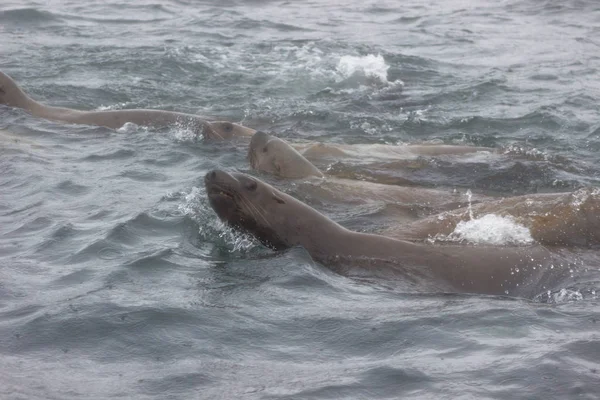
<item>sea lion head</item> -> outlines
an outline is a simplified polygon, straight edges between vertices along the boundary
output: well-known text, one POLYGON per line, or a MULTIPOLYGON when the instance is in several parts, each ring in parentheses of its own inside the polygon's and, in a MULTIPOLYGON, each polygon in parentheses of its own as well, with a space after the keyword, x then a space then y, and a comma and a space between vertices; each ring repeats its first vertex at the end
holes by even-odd
POLYGON ((205 139, 216 140, 228 140, 237 137, 250 137, 257 131, 242 125, 226 121, 211 121, 213 122, 204 121, 202 128, 202 133, 205 139))
POLYGON ((284 178, 303 178, 311 176, 323 177, 323 174, 309 161, 288 143, 281 139, 261 131, 253 135, 250 143, 248 157, 251 165, 255 170, 272 174, 284 178))
POLYGON ((12 107, 25 108, 29 108, 31 100, 20 88, 13 79, 4 73, 0 71, 0 104, 6 105, 12 107))
POLYGON ((286 216, 288 212, 286 208, 288 195, 284 194, 266 183, 248 175, 240 173, 230 173, 220 170, 212 170, 205 175, 205 184, 209 201, 211 206, 223 222, 232 227, 255 236, 258 240, 266 246, 278 250, 287 248, 295 245, 286 238, 286 216))
POLYGON ((205 177, 205 184, 210 204, 221 220, 232 227, 252 235, 267 247, 280 250, 299 245, 309 248, 322 240, 324 230, 332 226, 334 230, 344 229, 325 216, 306 204, 280 191, 268 184, 254 177, 240 173, 229 173, 219 170, 214 170, 207 173, 205 177))

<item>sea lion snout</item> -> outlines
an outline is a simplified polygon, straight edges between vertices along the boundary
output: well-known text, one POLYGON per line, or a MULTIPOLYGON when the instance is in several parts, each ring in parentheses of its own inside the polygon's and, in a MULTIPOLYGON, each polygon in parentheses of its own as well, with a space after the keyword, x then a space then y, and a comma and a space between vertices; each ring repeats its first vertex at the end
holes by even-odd
POLYGON ((213 171, 209 171, 205 176, 205 183, 209 183, 213 182, 216 178, 217 174, 216 170, 211 170, 213 171))
POLYGON ((206 187, 222 184, 232 184, 234 181, 237 182, 236 178, 230 174, 222 170, 215 169, 206 173, 204 179, 206 187))

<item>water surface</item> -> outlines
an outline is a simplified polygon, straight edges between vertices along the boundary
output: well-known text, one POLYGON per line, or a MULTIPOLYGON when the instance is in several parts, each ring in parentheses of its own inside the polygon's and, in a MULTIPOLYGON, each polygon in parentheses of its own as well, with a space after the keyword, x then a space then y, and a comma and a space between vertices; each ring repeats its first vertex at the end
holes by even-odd
MULTIPOLYGON (((241 398, 316 399, 361 398, 596 399, 600 397, 600 310, 597 296, 599 259, 594 248, 582 255, 588 272, 576 277, 578 286, 557 291, 538 302, 481 296, 400 293, 381 282, 362 282, 340 276, 313 262, 303 249, 275 253, 222 226, 208 205, 202 178, 213 167, 250 172, 243 143, 205 143, 184 127, 155 130, 133 126, 118 131, 35 119, 22 111, 0 106, 0 129, 19 138, 1 142, 0 157, 0 397, 8 399, 134 398, 138 399, 241 398)), ((0 5, 0 67, 37 100, 53 105, 87 109, 158 108, 208 115, 271 131, 291 140, 319 140, 337 143, 438 143, 489 146, 509 154, 498 161, 480 160, 455 165, 442 162, 396 175, 425 186, 488 191, 502 195, 573 190, 599 184, 600 6, 594 1, 437 1, 433 2, 271 1, 8 1, 0 5)), ((363 230, 376 229, 378 210, 313 202, 314 206, 347 227, 363 230)), ((295 194, 294 183, 270 180, 283 189, 295 194)), ((336 164, 331 171, 350 167, 336 164)))

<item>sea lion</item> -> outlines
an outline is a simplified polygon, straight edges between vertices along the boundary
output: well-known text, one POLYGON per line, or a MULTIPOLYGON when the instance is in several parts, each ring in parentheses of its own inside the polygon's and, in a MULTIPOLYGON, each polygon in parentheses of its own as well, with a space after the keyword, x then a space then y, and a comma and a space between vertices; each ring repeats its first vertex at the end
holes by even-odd
MULTIPOLYGON (((327 159, 354 159, 364 162, 372 162, 388 160, 414 160, 420 157, 434 157, 447 155, 449 156, 456 155, 460 156, 470 154, 483 152, 488 153, 493 153, 494 149, 486 147, 435 144, 416 144, 398 145, 376 144, 328 144, 316 142, 306 143, 287 143, 308 159, 318 160, 327 159)), ((206 131, 205 138, 219 140, 231 138, 233 132, 238 136, 253 136, 259 131, 239 125, 232 125, 221 122, 217 123, 208 121, 204 126, 206 131)))
POLYGON ((458 223, 480 218, 486 215, 493 214, 499 216, 512 218, 515 222, 528 228, 533 239, 540 244, 551 246, 582 246, 586 247, 600 244, 600 188, 583 188, 571 193, 546 193, 525 195, 483 202, 475 205, 468 209, 452 210, 420 220, 408 225, 395 226, 381 233, 387 236, 407 240, 421 240, 429 238, 448 238, 455 230, 458 223))
MULTIPOLYGON (((195 131, 199 132, 205 129, 206 118, 196 115, 162 110, 144 109, 113 110, 105 111, 85 111, 59 107, 47 106, 34 100, 23 91, 12 78, 0 71, 0 103, 12 107, 24 109, 34 116, 51 120, 77 124, 82 124, 102 126, 113 129, 117 129, 128 123, 132 123, 143 126, 162 127, 177 124, 190 128, 195 131)), ((244 129, 250 129, 234 123, 235 127, 227 138, 235 136, 239 131, 242 136, 250 135, 244 129)), ((222 130, 226 130, 226 125, 231 123, 224 121, 215 121, 215 126, 222 126, 222 130)))
POLYGON ((310 177, 312 176, 322 178, 324 174, 287 142, 281 139, 261 131, 258 131, 253 135, 249 145, 248 154, 249 161, 251 165, 255 170, 272 174, 279 177, 293 179, 310 177))
POLYGON ((477 202, 491 199, 479 194, 473 194, 468 198, 454 190, 444 190, 428 188, 391 185, 361 180, 345 179, 327 175, 322 172, 305 157, 286 141, 258 130, 253 136, 250 143, 248 153, 249 161, 253 169, 282 178, 295 179, 305 179, 300 183, 302 192, 309 192, 330 200, 354 203, 358 202, 379 201, 388 204, 418 205, 440 211, 440 208, 457 207, 470 201, 477 202))
POLYGON ((506 295, 531 298, 561 282, 569 275, 567 259, 540 246, 520 247, 442 246, 412 243, 378 235, 361 233, 348 230, 302 202, 253 177, 243 174, 214 170, 206 173, 205 182, 209 203, 221 220, 235 229, 251 234, 266 246, 279 250, 297 246, 303 246, 313 259, 337 272, 352 276, 374 276, 380 278, 399 280, 416 289, 437 292, 455 292, 506 295))

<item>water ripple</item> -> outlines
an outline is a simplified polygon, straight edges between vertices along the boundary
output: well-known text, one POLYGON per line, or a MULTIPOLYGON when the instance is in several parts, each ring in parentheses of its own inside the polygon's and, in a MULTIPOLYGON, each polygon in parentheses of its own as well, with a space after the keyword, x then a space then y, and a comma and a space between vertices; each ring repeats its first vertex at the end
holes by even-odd
MULTIPOLYGON (((48 121, 2 105, 0 109, 0 312, 0 398, 143 398, 460 398, 597 398, 598 389, 599 262, 596 248, 584 248, 570 285, 540 295, 532 302, 499 297, 409 293, 385 280, 347 278, 313 261, 303 248, 274 252, 219 222, 207 201, 202 178, 208 170, 218 168, 248 172, 247 145, 200 142, 188 126, 155 130, 127 125, 119 134, 110 129, 48 121)), ((494 151, 470 157, 428 157, 371 164, 355 161, 319 165, 330 174, 401 185, 437 186, 461 191, 478 188, 492 195, 572 190, 600 183, 598 108, 598 5, 593 0, 480 2, 473 8, 459 2, 408 1, 401 3, 238 1, 47 1, 29 5, 13 0, 0 4, 1 69, 13 77, 32 98, 51 105, 89 110, 157 108, 212 116, 276 133, 290 141, 319 141, 348 144, 434 143, 488 146, 494 151)), ((371 231, 394 223, 389 214, 419 218, 431 212, 425 208, 356 207, 311 196, 296 183, 273 179, 268 182, 300 197, 347 227, 371 231)))

